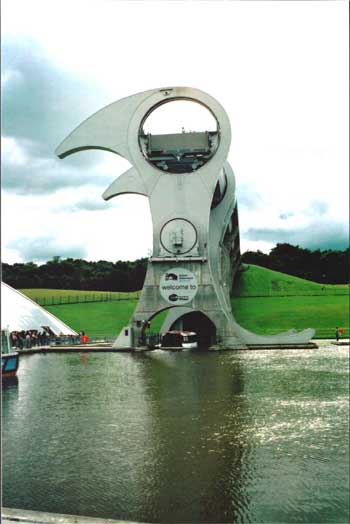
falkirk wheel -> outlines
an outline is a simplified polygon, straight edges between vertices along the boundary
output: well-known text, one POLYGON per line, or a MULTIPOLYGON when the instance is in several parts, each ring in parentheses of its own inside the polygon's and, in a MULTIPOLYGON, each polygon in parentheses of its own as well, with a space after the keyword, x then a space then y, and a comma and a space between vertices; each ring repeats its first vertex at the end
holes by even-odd
POLYGON ((113 182, 103 194, 105 201, 125 193, 139 194, 148 197, 153 223, 153 252, 149 260, 144 285, 136 308, 128 326, 124 327, 114 343, 115 348, 135 348, 143 346, 145 330, 152 318, 162 311, 167 310, 167 315, 161 330, 185 329, 205 334, 207 345, 219 348, 244 348, 248 345, 306 343, 313 337, 314 330, 308 329, 298 333, 293 330, 273 336, 260 336, 246 330, 235 321, 231 310, 230 295, 234 278, 240 266, 239 228, 234 174, 227 160, 231 139, 230 122, 224 109, 213 97, 197 89, 185 87, 173 87, 146 91, 124 98, 102 109, 83 122, 61 143, 56 152, 60 158, 88 149, 101 149, 121 155, 131 163, 132 167, 113 182), (216 129, 199 132, 194 131, 169 134, 149 134, 144 129, 144 123, 151 113, 162 105, 175 100, 193 101, 210 111, 216 123, 216 129))

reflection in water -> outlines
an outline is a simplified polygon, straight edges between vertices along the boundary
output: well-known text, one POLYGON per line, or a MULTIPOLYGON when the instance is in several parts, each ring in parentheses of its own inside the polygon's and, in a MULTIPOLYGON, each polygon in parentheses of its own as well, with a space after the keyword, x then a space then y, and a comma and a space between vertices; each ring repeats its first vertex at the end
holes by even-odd
POLYGON ((156 518, 158 522, 215 522, 220 515, 220 521, 233 522, 247 513, 248 503, 244 485, 250 478, 249 447, 245 441, 242 426, 246 416, 242 374, 238 360, 233 367, 225 365, 225 360, 216 354, 191 352, 183 359, 176 354, 162 351, 145 355, 141 358, 143 375, 154 398, 151 403, 155 450, 158 458, 156 470, 145 471, 145 477, 151 479, 144 503, 146 521, 155 520, 154 508, 158 508, 156 518))
POLYGON ((1 378, 1 385, 3 390, 14 388, 15 390, 18 386, 18 377, 16 376, 13 377, 1 378))
POLYGON ((87 364, 89 360, 89 352, 82 352, 80 355, 80 362, 83 363, 87 364))
POLYGON ((315 351, 265 351, 210 353, 157 351, 145 354, 65 354, 31 355, 21 359, 17 384, 3 388, 3 504, 9 507, 128 520, 170 523, 209 522, 265 523, 290 522, 347 522, 349 517, 348 484, 348 399, 349 391, 347 350, 332 346, 315 351))

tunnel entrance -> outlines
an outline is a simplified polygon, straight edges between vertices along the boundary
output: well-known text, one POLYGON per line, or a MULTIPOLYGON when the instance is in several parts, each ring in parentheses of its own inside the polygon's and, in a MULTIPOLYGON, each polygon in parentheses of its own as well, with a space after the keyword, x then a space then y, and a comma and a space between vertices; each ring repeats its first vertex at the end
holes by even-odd
POLYGON ((200 312, 196 311, 185 314, 181 317, 175 322, 171 325, 171 330, 178 330, 195 332, 197 335, 198 348, 207 348, 216 343, 216 328, 214 324, 207 316, 200 312))

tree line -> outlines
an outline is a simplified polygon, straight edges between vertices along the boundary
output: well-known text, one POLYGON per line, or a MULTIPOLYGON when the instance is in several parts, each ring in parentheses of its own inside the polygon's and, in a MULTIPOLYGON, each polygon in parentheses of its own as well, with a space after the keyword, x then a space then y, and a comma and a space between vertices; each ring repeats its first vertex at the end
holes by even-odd
POLYGON ((96 262, 70 258, 62 259, 58 256, 39 266, 33 262, 9 264, 2 263, 2 281, 17 289, 30 288, 64 289, 102 291, 136 291, 142 288, 145 277, 147 262, 146 257, 132 262, 128 261, 122 261, 112 262, 103 260, 96 262))
POLYGON ((241 259, 243 263, 253 264, 315 282, 327 284, 349 284, 349 268, 350 270, 349 250, 340 251, 330 250, 314 250, 314 251, 285 243, 278 244, 267 254, 258 251, 248 251, 243 254, 241 259))
MULTIPOLYGON (((133 261, 121 261, 113 262, 101 260, 96 262, 70 258, 62 259, 58 256, 40 266, 33 262, 9 264, 2 263, 2 280, 16 289, 27 288, 42 288, 103 291, 136 291, 142 288, 145 277, 147 265, 147 257, 133 261)), ((318 250, 312 251, 285 243, 276 245, 268 255, 259 251, 246 251, 241 258, 243 263, 253 264, 320 283, 345 284, 349 283, 349 251, 318 250)))

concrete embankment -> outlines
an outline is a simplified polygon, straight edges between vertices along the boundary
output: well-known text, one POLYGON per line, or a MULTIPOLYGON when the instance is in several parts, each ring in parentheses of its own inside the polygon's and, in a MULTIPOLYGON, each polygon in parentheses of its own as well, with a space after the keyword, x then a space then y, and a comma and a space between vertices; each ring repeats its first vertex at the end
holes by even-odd
MULTIPOLYGON (((37 347, 19 350, 19 355, 28 355, 36 353, 66 353, 95 352, 141 352, 154 350, 154 348, 143 347, 137 348, 113 348, 111 343, 107 342, 100 342, 102 343, 79 344, 70 346, 68 345, 57 345, 37 347)), ((316 349, 330 343, 337 346, 349 346, 349 341, 344 339, 337 342, 333 340, 325 339, 315 339, 311 342, 303 344, 286 344, 266 345, 260 344, 252 345, 248 345, 246 349, 236 349, 240 351, 263 350, 272 349, 279 350, 302 349, 316 349)), ((224 351, 225 348, 217 346, 212 346, 208 351, 224 351)), ((170 348, 160 348, 165 351, 180 351, 183 349, 178 347, 170 348)), ((234 351, 232 348, 226 350, 234 351)))
POLYGON ((63 345, 37 346, 30 348, 25 348, 18 350, 20 355, 28 355, 38 353, 55 353, 60 352, 64 353, 68 352, 97 351, 119 351, 111 347, 113 345, 110 343, 95 343, 93 344, 85 344, 63 345))
POLYGON ((130 521, 119 520, 80 516, 60 514, 26 510, 9 508, 2 508, 2 524, 12 524, 16 523, 29 524, 137 524, 130 521))

